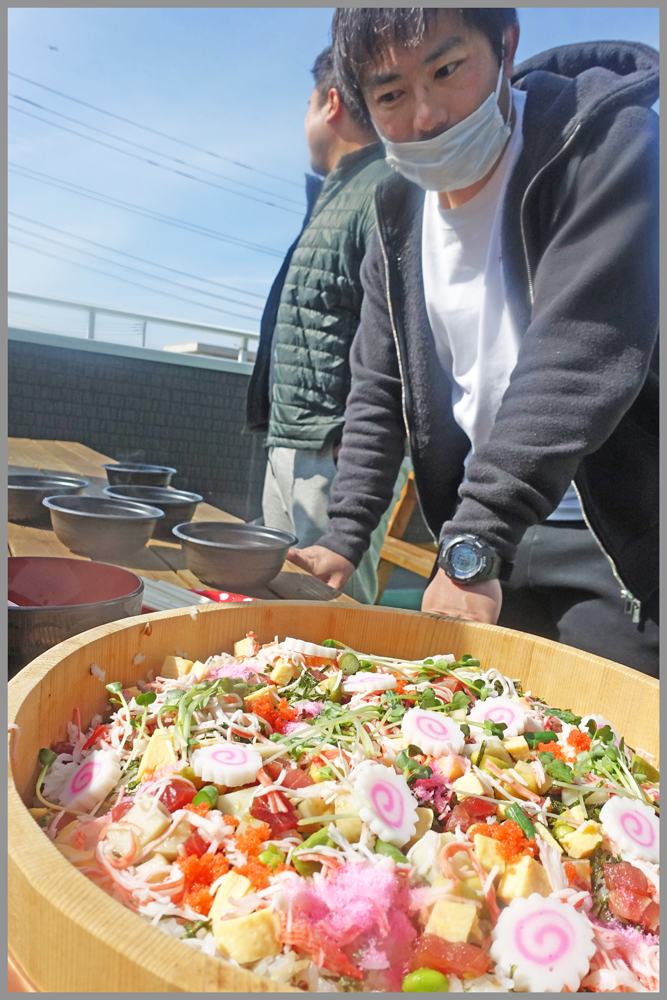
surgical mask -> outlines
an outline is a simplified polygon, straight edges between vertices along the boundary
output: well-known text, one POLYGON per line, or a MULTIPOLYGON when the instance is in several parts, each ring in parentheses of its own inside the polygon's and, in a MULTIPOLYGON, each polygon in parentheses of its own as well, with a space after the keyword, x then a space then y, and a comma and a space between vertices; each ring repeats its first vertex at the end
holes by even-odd
POLYGON ((469 116, 432 139, 421 141, 394 143, 384 138, 376 128, 385 148, 387 163, 398 172, 424 189, 435 191, 456 191, 473 185, 488 173, 500 156, 511 133, 512 90, 510 85, 510 105, 506 124, 498 105, 498 100, 503 77, 503 68, 501 64, 496 90, 469 116))

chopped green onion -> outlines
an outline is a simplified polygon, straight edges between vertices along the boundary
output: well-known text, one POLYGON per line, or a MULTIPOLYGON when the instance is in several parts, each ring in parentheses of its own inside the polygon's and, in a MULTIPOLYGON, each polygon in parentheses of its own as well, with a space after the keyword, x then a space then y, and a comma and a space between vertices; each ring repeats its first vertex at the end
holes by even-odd
POLYGON ((193 806, 198 806, 205 803, 209 804, 212 809, 217 807, 219 793, 217 788, 212 785, 207 785, 200 789, 192 801, 193 806))
POLYGON ((505 808, 505 814, 507 818, 515 821, 519 826, 526 837, 532 839, 536 837, 536 830, 533 824, 524 811, 516 803, 512 803, 505 808))
POLYGON ((340 658, 338 662, 338 666, 345 675, 353 675, 359 670, 360 664, 358 659, 353 652, 345 652, 340 658))
POLYGON ((541 743, 554 742, 558 742, 558 736, 556 733, 549 731, 543 732, 524 732, 523 736, 531 749, 535 749, 541 743))

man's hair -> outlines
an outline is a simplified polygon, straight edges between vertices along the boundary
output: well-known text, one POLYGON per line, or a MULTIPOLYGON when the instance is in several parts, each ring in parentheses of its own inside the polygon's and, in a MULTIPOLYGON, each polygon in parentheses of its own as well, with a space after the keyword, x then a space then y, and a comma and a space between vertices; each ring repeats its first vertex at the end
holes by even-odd
POLYGON ((317 57, 311 71, 313 75, 316 89, 320 98, 320 104, 324 103, 331 88, 337 86, 334 73, 334 65, 332 47, 326 47, 317 57))
POLYGON ((439 10, 449 10, 459 12, 466 26, 483 34, 488 40, 500 63, 502 56, 503 35, 506 29, 517 22, 516 8, 379 8, 336 8, 332 26, 333 46, 333 70, 339 83, 340 92, 348 108, 359 120, 371 124, 367 108, 361 92, 360 80, 364 67, 380 58, 392 43, 414 48, 434 26, 439 10))
POLYGON ((333 51, 332 47, 327 47, 317 57, 311 71, 314 78, 315 88, 318 94, 320 107, 324 104, 331 89, 335 88, 339 93, 342 102, 357 125, 365 128, 372 127, 363 102, 360 107, 358 104, 351 105, 344 98, 335 68, 333 51))

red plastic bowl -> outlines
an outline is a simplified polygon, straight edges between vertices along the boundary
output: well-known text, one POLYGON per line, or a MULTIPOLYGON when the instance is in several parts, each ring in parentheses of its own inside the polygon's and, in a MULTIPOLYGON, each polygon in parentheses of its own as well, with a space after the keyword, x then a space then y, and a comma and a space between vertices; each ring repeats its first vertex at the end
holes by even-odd
POLYGON ((48 557, 9 557, 8 562, 8 600, 19 606, 8 608, 9 670, 10 677, 38 655, 64 640, 96 626, 141 613, 144 584, 135 573, 115 566, 85 560, 48 557))

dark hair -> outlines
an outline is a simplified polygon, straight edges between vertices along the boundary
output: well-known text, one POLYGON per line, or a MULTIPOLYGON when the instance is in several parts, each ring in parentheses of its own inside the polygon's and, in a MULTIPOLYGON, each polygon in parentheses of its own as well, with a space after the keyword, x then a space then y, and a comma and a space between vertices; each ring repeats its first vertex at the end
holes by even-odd
POLYGON ((332 47, 326 47, 317 57, 311 71, 313 75, 315 84, 315 88, 318 92, 320 99, 323 104, 332 86, 338 89, 334 72, 334 64, 332 47))
POLYGON ((325 102, 329 92, 333 87, 338 91, 341 99, 354 121, 363 128, 372 127, 363 102, 359 107, 358 103, 350 105, 344 98, 335 69, 333 51, 332 47, 327 47, 317 57, 311 71, 313 75, 316 89, 318 94, 320 108, 325 102))
POLYGON ((370 119, 360 87, 360 75, 367 64, 381 57, 388 45, 396 43, 409 47, 418 45, 435 24, 439 10, 449 10, 459 12, 466 26, 483 34, 488 40, 500 63, 502 59, 502 44, 504 31, 517 21, 516 8, 377 8, 336 8, 332 26, 333 46, 333 67, 346 105, 361 119, 370 124, 370 119))

